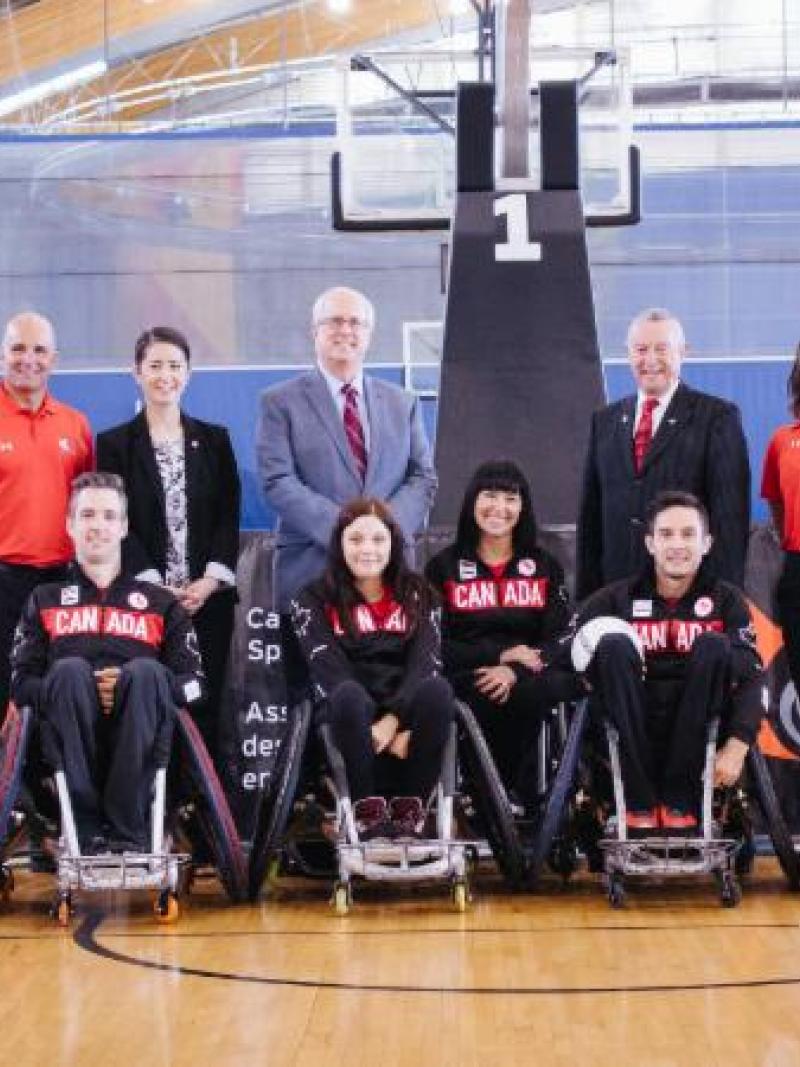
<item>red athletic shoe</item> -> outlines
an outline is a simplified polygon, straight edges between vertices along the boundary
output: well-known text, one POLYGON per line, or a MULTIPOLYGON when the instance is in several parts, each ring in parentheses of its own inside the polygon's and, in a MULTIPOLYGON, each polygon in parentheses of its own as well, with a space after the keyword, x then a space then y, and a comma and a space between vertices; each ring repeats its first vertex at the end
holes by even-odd
POLYGON ((659 810, 661 826, 666 830, 687 832, 698 828, 698 818, 694 812, 678 808, 670 807, 662 805, 659 810))
POLYGON ((659 813, 657 808, 652 809, 638 810, 628 810, 626 813, 626 826, 629 831, 640 833, 656 830, 660 827, 659 818, 659 813))

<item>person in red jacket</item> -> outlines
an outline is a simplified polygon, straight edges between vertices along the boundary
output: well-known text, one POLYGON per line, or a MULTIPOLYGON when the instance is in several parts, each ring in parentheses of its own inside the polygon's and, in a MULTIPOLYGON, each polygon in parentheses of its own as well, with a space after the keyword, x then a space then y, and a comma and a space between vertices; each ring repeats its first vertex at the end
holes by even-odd
POLYGON ((439 620, 425 579, 409 570, 404 560, 404 535, 384 502, 366 497, 343 506, 333 531, 325 576, 305 589, 291 604, 292 623, 307 664, 316 696, 324 703, 322 711, 344 759, 360 837, 416 835, 423 828, 425 803, 439 777, 443 752, 454 710, 452 690, 441 674, 439 620))
POLYGON ((154 770, 167 764, 176 709, 199 702, 203 695, 203 677, 195 632, 184 608, 167 589, 125 575, 121 566, 121 545, 127 531, 126 500, 121 479, 113 473, 88 472, 73 480, 66 525, 77 557, 65 579, 38 586, 29 597, 16 633, 12 656, 11 693, 17 705, 31 705, 38 715, 45 759, 56 769, 64 769, 83 851, 149 851, 148 812, 154 770))

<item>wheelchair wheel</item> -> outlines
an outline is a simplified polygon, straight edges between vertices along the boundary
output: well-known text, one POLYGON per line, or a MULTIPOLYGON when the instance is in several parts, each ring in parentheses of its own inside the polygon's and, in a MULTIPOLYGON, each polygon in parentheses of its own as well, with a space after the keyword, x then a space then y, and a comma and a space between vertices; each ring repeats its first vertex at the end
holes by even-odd
POLYGON ((484 736, 471 709, 461 702, 457 702, 457 717, 462 737, 461 754, 465 771, 474 794, 472 798, 485 825, 486 835, 498 866, 510 888, 517 889, 523 884, 526 873, 526 861, 505 789, 484 736))
POLYGON ((756 799, 761 809, 768 834, 771 839, 776 857, 792 889, 800 889, 800 858, 795 850, 793 840, 782 814, 770 772, 763 754, 757 746, 752 746, 747 755, 748 768, 756 799))
POLYGON ((574 786, 580 754, 583 735, 588 716, 588 699, 582 699, 576 706, 571 720, 560 762, 544 804, 530 859, 529 874, 530 883, 535 885, 550 855, 557 834, 566 817, 569 798, 574 786))
POLYGON ((248 894, 251 901, 256 900, 272 860, 278 852, 291 815, 300 779, 303 755, 307 746, 313 712, 311 702, 307 700, 297 706, 292 713, 288 733, 281 745, 271 785, 262 795, 258 811, 251 853, 248 883, 248 894))
POLYGON ((9 703, 0 734, 0 857, 7 837, 10 817, 22 787, 22 774, 32 721, 32 713, 29 707, 18 709, 13 703, 9 703))
POLYGON ((230 899, 235 903, 244 899, 247 887, 247 867, 244 852, 232 814, 215 769, 206 749, 199 731, 188 711, 180 708, 176 717, 177 734, 181 744, 181 763, 191 782, 195 796, 197 817, 203 835, 211 851, 221 881, 230 899))

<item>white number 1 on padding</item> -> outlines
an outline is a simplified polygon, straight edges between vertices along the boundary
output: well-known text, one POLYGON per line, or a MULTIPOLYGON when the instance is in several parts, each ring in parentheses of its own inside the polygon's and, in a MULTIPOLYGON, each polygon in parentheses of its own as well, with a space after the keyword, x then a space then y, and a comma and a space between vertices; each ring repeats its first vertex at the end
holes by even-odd
POLYGON ((523 193, 515 193, 500 198, 494 201, 494 216, 506 216, 506 242, 495 244, 495 261, 500 262, 541 261, 542 256, 542 245, 538 242, 530 242, 528 234, 527 196, 523 193))

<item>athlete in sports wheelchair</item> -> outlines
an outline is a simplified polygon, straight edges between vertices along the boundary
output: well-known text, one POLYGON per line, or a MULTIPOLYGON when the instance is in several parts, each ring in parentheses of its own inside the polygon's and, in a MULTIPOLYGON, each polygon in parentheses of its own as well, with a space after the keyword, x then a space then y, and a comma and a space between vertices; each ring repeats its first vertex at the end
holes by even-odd
POLYGON ((712 802, 714 787, 727 791, 738 782, 764 714, 764 678, 747 604, 738 589, 713 577, 701 564, 711 545, 707 513, 699 500, 686 492, 665 492, 655 499, 648 513, 645 542, 651 561, 642 575, 604 587, 583 604, 564 642, 571 644, 573 663, 591 688, 593 708, 603 720, 608 741, 615 815, 602 842, 610 903, 619 906, 623 900, 626 875, 678 875, 713 872, 717 875, 723 904, 737 904, 740 894, 733 861, 740 842, 724 835, 712 802))
POLYGON ((507 460, 492 460, 479 465, 464 494, 454 542, 430 559, 425 573, 443 601, 442 640, 444 670, 462 704, 459 717, 465 785, 508 883, 517 887, 528 875, 535 881, 547 857, 564 876, 575 866, 575 852, 562 839, 554 851, 555 831, 566 821, 564 810, 575 773, 585 709, 570 706, 583 692, 572 671, 549 666, 560 650, 559 639, 568 625, 569 607, 562 567, 539 543, 529 484, 519 466, 507 460), (565 754, 570 760, 556 782, 565 754))
MULTIPOLYGON (((333 533, 325 575, 298 596, 292 606, 292 624, 308 667, 313 690, 314 716, 335 804, 334 826, 338 870, 333 902, 339 912, 350 908, 353 876, 385 881, 449 878, 457 905, 466 903, 466 850, 453 836, 453 797, 455 786, 454 698, 449 683, 439 674, 439 631, 427 583, 405 564, 403 535, 384 503, 364 498, 343 507, 333 533)), ((295 708, 272 795, 264 800, 254 843, 250 893, 258 893, 268 851, 276 851, 296 790, 310 726, 310 704, 295 708)))
POLYGON ((167 920, 176 917, 180 866, 191 858, 173 852, 167 814, 167 773, 176 723, 182 743, 180 764, 190 772, 176 785, 185 811, 193 795, 196 819, 205 829, 227 890, 235 897, 242 894, 246 875, 242 850, 222 791, 188 710, 202 698, 202 672, 196 639, 188 616, 167 589, 129 577, 121 572, 121 545, 127 529, 125 495, 117 475, 90 472, 74 480, 66 526, 75 546, 76 561, 67 580, 37 587, 25 607, 12 652, 10 732, 3 749, 5 760, 15 733, 16 767, 3 802, 8 808, 13 790, 19 788, 24 745, 33 709, 44 761, 53 773, 60 813, 60 843, 56 854, 58 890, 53 914, 65 924, 72 910, 72 890, 157 889, 156 915, 167 920))

